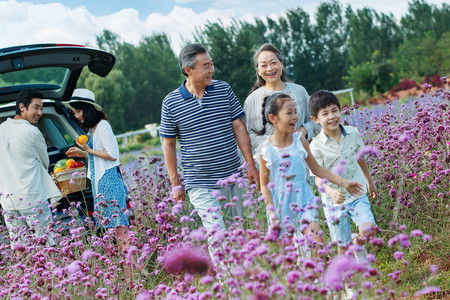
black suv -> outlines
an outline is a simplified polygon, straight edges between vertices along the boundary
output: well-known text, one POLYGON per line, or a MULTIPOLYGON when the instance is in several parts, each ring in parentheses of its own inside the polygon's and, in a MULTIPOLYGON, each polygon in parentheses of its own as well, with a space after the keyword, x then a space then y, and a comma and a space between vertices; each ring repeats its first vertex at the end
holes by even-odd
MULTIPOLYGON (((89 71, 102 77, 107 76, 115 64, 115 57, 108 52, 79 45, 63 44, 36 44, 0 49, 0 123, 15 116, 15 102, 18 94, 22 89, 34 88, 43 93, 43 114, 37 126, 43 134, 47 143, 50 160, 50 164, 55 163, 60 159, 67 158, 65 154, 70 147, 77 145, 73 142, 84 132, 74 120, 71 110, 62 103, 69 100, 75 88, 79 77, 83 69, 87 66, 89 71)), ((66 224, 72 220, 67 210, 70 206, 78 208, 81 220, 93 212, 93 200, 90 182, 87 178, 86 190, 70 194, 60 199, 57 208, 57 218, 61 220, 62 224, 66 224)), ((51 165, 49 172, 53 169, 51 165)), ((87 161, 84 162, 87 167, 87 161)))

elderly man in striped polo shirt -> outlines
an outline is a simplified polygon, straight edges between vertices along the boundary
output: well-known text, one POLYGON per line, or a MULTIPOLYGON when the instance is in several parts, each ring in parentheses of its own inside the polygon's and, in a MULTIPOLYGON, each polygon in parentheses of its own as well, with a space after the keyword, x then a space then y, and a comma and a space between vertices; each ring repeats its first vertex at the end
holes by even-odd
MULTIPOLYGON (((214 225, 220 229, 225 229, 221 205, 213 192, 219 189, 216 181, 228 178, 233 174, 237 173, 241 163, 237 147, 239 147, 248 165, 247 175, 250 181, 259 184, 259 177, 252 155, 250 140, 244 124, 241 118, 244 113, 238 100, 231 88, 226 82, 218 80, 212 80, 214 69, 213 61, 206 49, 201 44, 191 44, 184 47, 179 54, 179 62, 180 68, 186 79, 181 86, 166 96, 162 104, 160 134, 163 138, 163 146, 166 165, 169 174, 172 187, 172 197, 177 200, 185 198, 184 190, 181 185, 177 168, 176 139, 178 137, 181 148, 181 159, 184 175, 184 184, 191 202, 201 218, 204 227, 209 231, 214 225)), ((235 195, 240 198, 233 212, 225 211, 226 216, 231 217, 235 214, 242 215, 242 191, 234 184, 220 190, 222 195, 227 196, 227 202, 235 195)))

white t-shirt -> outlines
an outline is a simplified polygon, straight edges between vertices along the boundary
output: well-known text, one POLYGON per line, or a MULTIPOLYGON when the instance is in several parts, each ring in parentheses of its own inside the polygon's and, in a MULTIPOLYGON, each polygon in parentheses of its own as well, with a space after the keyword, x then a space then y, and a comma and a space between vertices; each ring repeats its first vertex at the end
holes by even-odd
POLYGON ((45 140, 38 128, 27 121, 22 119, 17 120, 9 118, 0 125, 0 199, 3 209, 8 210, 16 210, 32 208, 39 205, 38 201, 45 201, 50 198, 50 202, 54 202, 62 197, 61 193, 52 179, 48 172, 49 160, 45 140))

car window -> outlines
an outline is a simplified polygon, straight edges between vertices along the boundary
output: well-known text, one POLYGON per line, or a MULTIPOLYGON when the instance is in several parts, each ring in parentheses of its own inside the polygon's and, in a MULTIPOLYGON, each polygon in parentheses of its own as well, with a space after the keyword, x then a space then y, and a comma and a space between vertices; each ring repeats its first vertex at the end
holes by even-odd
POLYGON ((51 118, 54 116, 43 116, 39 122, 38 126, 43 134, 47 143, 48 147, 52 146, 56 146, 60 149, 66 148, 74 143, 74 141, 58 122, 58 120, 51 118))
MULTIPOLYGON (((20 70, 13 72, 2 74, 0 74, 0 86, 8 86, 28 84, 52 84, 54 88, 58 88, 62 85, 67 69, 60 67, 40 67, 42 68, 32 69, 20 70)), ((51 88, 51 86, 48 87, 51 88)))

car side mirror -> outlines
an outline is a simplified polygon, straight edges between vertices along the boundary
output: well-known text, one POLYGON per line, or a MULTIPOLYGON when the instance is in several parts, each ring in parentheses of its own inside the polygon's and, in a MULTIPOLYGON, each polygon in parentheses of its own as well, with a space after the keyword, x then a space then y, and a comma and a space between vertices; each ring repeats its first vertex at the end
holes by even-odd
POLYGON ((98 75, 102 77, 106 77, 109 73, 113 67, 115 63, 115 60, 113 59, 109 61, 107 61, 103 58, 97 57, 95 57, 89 61, 88 67, 91 72, 98 75))

